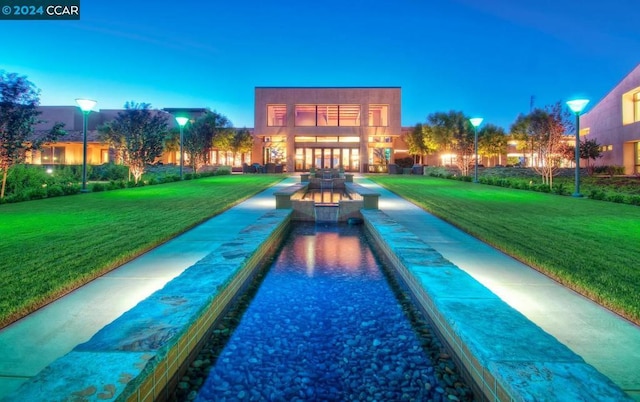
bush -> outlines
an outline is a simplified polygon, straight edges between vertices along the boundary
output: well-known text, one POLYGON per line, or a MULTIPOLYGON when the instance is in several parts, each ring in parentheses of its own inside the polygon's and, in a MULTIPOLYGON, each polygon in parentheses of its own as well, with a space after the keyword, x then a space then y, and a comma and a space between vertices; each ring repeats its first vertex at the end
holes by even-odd
POLYGON ((93 167, 92 174, 89 176, 91 180, 105 181, 118 180, 126 180, 128 176, 129 170, 127 166, 121 165, 117 165, 112 163, 105 164, 93 167))
POLYGON ((221 166, 215 171, 215 175, 217 176, 224 175, 230 175, 231 173, 231 168, 226 166, 221 166))
POLYGON ((55 197, 62 196, 64 195, 64 191, 62 186, 58 184, 56 184, 47 187, 47 197, 55 197))
POLYGON ((91 191, 94 192, 101 192, 106 190, 108 188, 102 183, 94 183, 91 188, 91 191))
POLYGON ((606 195, 604 191, 599 189, 592 189, 589 194, 589 198, 596 200, 604 200, 606 195))

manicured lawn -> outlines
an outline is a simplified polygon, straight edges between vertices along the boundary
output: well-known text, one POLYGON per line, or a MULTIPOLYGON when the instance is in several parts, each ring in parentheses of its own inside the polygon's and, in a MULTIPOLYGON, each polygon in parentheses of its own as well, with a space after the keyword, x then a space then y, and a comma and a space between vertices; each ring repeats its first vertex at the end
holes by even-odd
POLYGON ((370 177, 377 183, 421 206, 426 210, 547 274, 557 280, 640 324, 640 207, 600 201, 489 186, 458 181, 419 176, 381 176, 370 177))
POLYGON ((232 175, 215 177, 137 188, 54 198, 13 204, 0 205, 0 327, 22 316, 198 224, 281 180, 283 176, 267 175, 232 175))

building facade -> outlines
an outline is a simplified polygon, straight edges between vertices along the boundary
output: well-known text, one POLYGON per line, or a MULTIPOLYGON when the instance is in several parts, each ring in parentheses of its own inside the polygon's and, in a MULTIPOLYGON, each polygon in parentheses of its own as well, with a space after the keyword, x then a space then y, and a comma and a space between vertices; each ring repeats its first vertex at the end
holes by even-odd
POLYGON ((357 172, 372 171, 374 166, 386 164, 394 160, 395 145, 399 144, 401 132, 401 89, 397 87, 255 87, 254 147, 252 155, 253 162, 285 164, 288 172, 308 171, 312 168, 342 168, 346 171, 357 172))
POLYGON ((625 174, 640 174, 640 65, 638 65, 611 90, 608 94, 586 113, 580 117, 580 135, 590 140, 595 139, 601 146, 603 157, 597 161, 599 165, 611 165, 624 166, 625 174))

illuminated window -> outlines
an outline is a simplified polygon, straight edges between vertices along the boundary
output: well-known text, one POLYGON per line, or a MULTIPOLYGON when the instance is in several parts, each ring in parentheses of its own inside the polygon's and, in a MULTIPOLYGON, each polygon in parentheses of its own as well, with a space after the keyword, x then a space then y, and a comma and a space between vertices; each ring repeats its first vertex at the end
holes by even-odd
POLYGON ((325 142, 323 143, 330 142, 336 142, 338 141, 338 137, 332 136, 318 136, 317 138, 317 142, 325 142))
POLYGON ((316 142, 316 137, 312 136, 295 136, 294 141, 295 142, 316 142))
POLYGON ((634 124, 632 123, 640 122, 640 87, 636 87, 622 95, 622 121, 623 125, 634 124))
POLYGON ((267 126, 274 126, 278 127, 287 125, 286 116, 286 105, 281 104, 279 105, 267 105, 267 126))
POLYGON ((316 105, 295 105, 295 126, 316 126, 316 105))
POLYGON ((317 126, 338 126, 338 105, 317 105, 317 126))
POLYGON ((388 105, 375 105, 371 104, 373 105, 369 105, 369 121, 368 126, 388 127, 388 105))
POLYGON ((339 137, 339 142, 350 143, 355 143, 360 142, 360 138, 356 136, 346 136, 342 137, 339 137))
POLYGON ((318 105, 295 105, 295 126, 301 126, 360 126, 360 105, 335 105, 322 104, 318 105))
POLYGON ((339 126, 360 126, 360 105, 339 105, 339 126))
POLYGON ((65 164, 65 147, 55 146, 50 146, 48 147, 44 147, 41 152, 41 164, 65 164))

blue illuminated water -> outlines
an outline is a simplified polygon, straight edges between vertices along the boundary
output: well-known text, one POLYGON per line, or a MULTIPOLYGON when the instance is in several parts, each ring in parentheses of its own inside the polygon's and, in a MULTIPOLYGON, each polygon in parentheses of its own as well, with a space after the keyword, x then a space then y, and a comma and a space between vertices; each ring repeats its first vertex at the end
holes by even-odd
POLYGON ((281 250, 233 334, 215 362, 197 396, 196 401, 225 400, 413 400, 445 399, 444 388, 435 377, 432 363, 383 274, 380 266, 364 238, 361 227, 296 225, 281 250))

